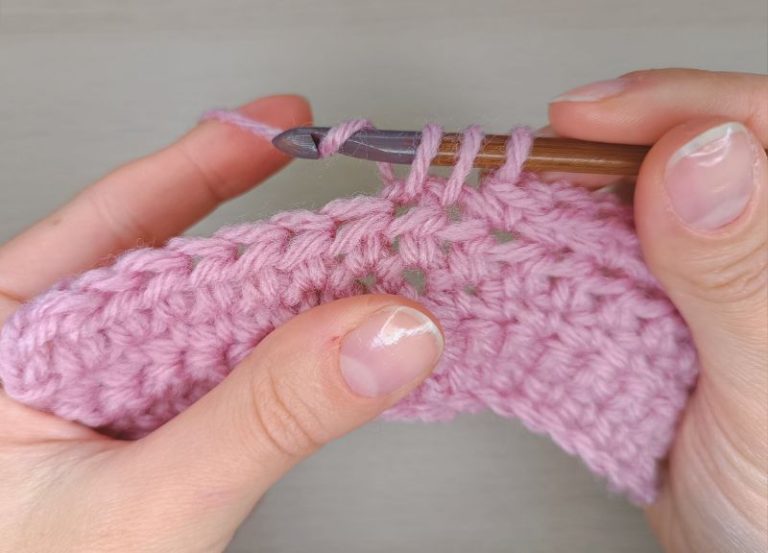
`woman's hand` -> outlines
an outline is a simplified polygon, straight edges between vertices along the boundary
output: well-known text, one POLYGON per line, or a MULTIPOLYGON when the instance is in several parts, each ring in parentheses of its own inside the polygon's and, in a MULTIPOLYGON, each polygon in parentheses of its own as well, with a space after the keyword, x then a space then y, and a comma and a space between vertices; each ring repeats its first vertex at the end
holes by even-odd
POLYGON ((668 552, 762 552, 768 550, 768 209, 768 166, 764 149, 768 144, 768 76, 685 70, 641 71, 565 93, 550 104, 550 123, 556 134, 588 140, 655 145, 643 165, 636 187, 635 202, 636 222, 646 260, 690 326, 698 349, 702 373, 684 416, 669 461, 659 501, 647 511, 651 523, 668 552))
MULTIPOLYGON (((175 419, 138 442, 112 440, 86 428, 24 407, 0 393, 0 542, 4 551, 108 552, 113 551, 222 551, 244 518, 267 489, 291 467, 323 445, 371 419, 413 389, 434 367, 442 350, 442 335, 430 317, 405 299, 387 296, 362 296, 327 304, 298 316, 266 338, 224 382, 175 419)), ((281 168, 289 161, 267 143, 240 130, 208 121, 165 150, 117 170, 79 195, 74 201, 0 248, 0 323, 25 301, 64 276, 83 271, 128 248, 159 242, 185 229, 220 203, 241 193, 281 168)), ((246 115, 279 128, 309 123, 310 108, 302 98, 282 96, 262 99, 241 108, 246 115)))

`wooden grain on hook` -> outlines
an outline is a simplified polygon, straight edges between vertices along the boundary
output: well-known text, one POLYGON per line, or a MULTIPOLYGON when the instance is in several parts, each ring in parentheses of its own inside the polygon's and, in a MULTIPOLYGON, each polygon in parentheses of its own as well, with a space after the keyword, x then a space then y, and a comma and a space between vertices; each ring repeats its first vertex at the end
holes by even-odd
MULTIPOLYGON (((637 175, 642 162, 649 150, 649 146, 602 143, 555 137, 539 137, 534 139, 530 154, 524 165, 525 170, 537 172, 545 171, 620 175, 637 175)), ((475 167, 486 170, 499 168, 505 161, 505 145, 508 137, 504 135, 487 135, 474 162, 475 167)), ((431 163, 438 166, 453 166, 456 162, 461 139, 461 134, 451 133, 443 136, 438 153, 431 163)))

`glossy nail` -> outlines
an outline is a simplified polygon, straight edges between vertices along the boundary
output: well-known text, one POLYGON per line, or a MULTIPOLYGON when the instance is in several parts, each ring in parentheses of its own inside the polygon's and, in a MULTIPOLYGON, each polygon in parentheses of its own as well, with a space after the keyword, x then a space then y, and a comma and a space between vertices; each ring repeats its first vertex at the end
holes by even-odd
POLYGON ((385 396, 424 376, 434 368, 442 352, 443 346, 443 336, 433 321, 421 311, 406 306, 387 307, 373 314, 359 326, 344 337, 340 349, 340 368, 345 381, 355 393, 368 397, 378 397, 385 396))
POLYGON ((599 101, 619 94, 626 90, 629 83, 626 79, 615 79, 600 81, 577 87, 563 93, 552 100, 551 103, 562 102, 590 102, 599 101))
POLYGON ((746 128, 739 123, 731 122, 714 127, 700 134, 684 145, 670 157, 666 170, 665 184, 672 208, 686 225, 693 229, 707 231, 717 229, 735 220, 747 207, 756 185, 754 171, 756 163, 755 153, 746 128))

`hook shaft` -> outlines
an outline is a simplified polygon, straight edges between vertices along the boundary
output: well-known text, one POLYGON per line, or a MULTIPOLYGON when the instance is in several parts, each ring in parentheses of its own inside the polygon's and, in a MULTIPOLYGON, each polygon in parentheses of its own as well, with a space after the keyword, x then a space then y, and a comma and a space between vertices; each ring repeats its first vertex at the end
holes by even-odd
MULTIPOLYGON (((650 146, 602 143, 555 137, 538 137, 534 139, 530 154, 524 166, 525 170, 539 172, 549 171, 579 173, 607 174, 635 176, 650 146)), ((354 134, 340 147, 339 154, 370 161, 409 164, 413 162, 421 137, 421 132, 371 129, 364 129, 354 134)), ((330 129, 326 127, 300 127, 285 131, 274 138, 273 143, 279 150, 293 157, 312 159, 320 159, 318 146, 330 129)), ((474 167, 489 170, 500 167, 506 159, 505 146, 508 137, 504 135, 486 135, 480 150, 474 161, 474 167)), ((462 135, 458 133, 446 133, 442 138, 438 154, 432 161, 433 166, 452 166, 456 163, 462 135)))

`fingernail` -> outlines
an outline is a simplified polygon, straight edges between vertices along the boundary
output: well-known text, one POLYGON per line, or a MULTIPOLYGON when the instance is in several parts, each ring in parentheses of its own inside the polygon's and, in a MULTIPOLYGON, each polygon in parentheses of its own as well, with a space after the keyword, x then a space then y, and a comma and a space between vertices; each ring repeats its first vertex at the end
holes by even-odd
POLYGON ((596 82, 578 87, 567 91, 550 101, 550 103, 563 102, 590 102, 602 100, 622 93, 627 87, 629 83, 626 79, 615 79, 596 82))
POLYGON ((754 173, 755 156, 747 130, 743 125, 734 122, 720 125, 703 132, 680 148, 669 160, 665 176, 666 189, 673 209, 684 223, 695 230, 715 230, 735 220, 746 208, 752 196, 755 185, 754 173))
POLYGON ((340 349, 340 368, 345 381, 355 393, 368 397, 381 397, 389 394, 424 375, 435 366, 443 350, 443 336, 433 321, 422 312, 409 307, 398 306, 386 308, 376 312, 343 338, 340 349))

